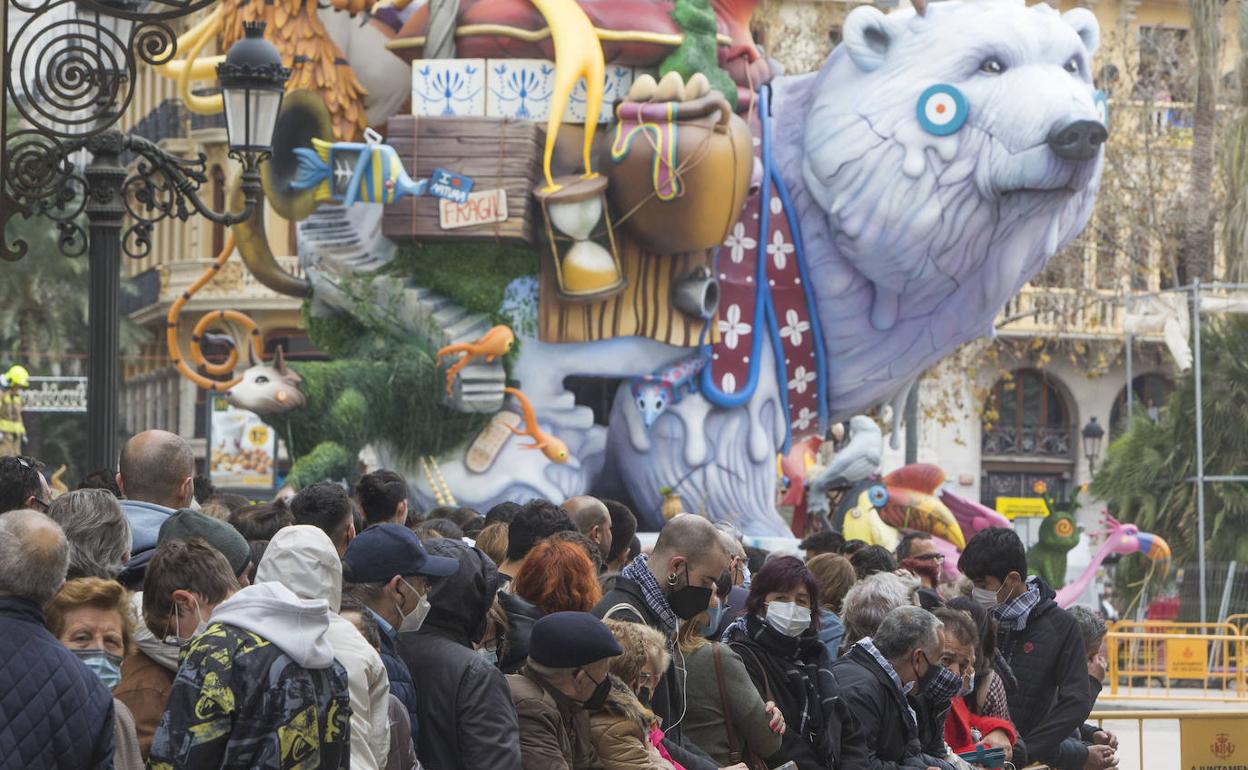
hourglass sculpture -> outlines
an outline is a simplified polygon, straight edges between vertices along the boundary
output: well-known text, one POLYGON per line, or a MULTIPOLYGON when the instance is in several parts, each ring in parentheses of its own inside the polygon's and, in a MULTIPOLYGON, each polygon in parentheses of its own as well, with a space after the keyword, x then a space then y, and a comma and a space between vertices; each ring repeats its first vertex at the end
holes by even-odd
POLYGON ((621 268, 612 223, 606 205, 607 179, 602 177, 562 179, 552 191, 542 184, 533 191, 542 206, 560 296, 567 300, 584 302, 604 299, 623 290, 626 284, 621 268), (607 248, 590 238, 600 221, 605 225, 607 248))

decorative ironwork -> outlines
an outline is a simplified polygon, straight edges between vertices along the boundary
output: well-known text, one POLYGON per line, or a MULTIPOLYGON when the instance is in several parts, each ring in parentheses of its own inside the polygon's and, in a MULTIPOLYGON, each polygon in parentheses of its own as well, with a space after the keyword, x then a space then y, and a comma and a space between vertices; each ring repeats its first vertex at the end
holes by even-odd
POLYGON ((998 456, 1013 456, 1047 458, 1066 460, 1074 459, 1071 440, 1072 430, 1065 428, 1031 427, 1017 428, 1013 426, 999 426, 983 432, 981 451, 983 455, 998 456))

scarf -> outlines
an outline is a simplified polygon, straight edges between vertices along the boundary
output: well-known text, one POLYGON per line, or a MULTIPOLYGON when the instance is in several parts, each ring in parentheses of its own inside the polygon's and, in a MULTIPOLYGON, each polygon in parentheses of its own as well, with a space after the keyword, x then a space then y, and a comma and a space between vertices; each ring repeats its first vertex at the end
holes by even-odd
POLYGON ((764 672, 774 698, 789 727, 811 746, 827 767, 838 766, 841 722, 834 705, 838 699, 839 689, 830 671, 831 659, 814 630, 809 629, 798 637, 785 636, 752 614, 748 614, 729 625, 724 638, 744 659, 755 658, 764 672))
POLYGON ((1027 579, 1028 590, 1006 603, 998 606, 992 612, 998 621, 1002 630, 1013 631, 1024 629, 1030 613, 1037 605, 1040 599, 1040 585, 1037 577, 1033 576, 1027 579))
POLYGON ((638 584, 648 608, 658 617, 663 630, 669 638, 675 636, 678 626, 678 620, 660 586, 648 567, 648 557, 644 554, 639 554, 636 558, 621 570, 620 575, 638 584))

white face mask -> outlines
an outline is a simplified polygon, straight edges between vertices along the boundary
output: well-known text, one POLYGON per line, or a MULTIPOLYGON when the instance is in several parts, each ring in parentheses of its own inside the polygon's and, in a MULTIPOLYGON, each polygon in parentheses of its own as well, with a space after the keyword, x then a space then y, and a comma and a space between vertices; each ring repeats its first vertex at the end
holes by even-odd
POLYGON ((798 637, 810 627, 811 619, 811 609, 797 605, 793 602, 769 602, 765 619, 774 629, 785 635, 792 637, 798 637))
MULTIPOLYGON (((426 597, 421 593, 416 607, 405 615, 399 610, 402 620, 399 629, 399 633, 412 632, 419 630, 430 610, 431 606, 426 597)), ((416 592, 407 581, 403 581, 406 586, 414 592, 416 592)))
POLYGON ((986 610, 989 611, 993 610, 998 604, 997 592, 990 589, 976 587, 972 589, 971 598, 986 610))
POLYGON ((187 645, 192 640, 202 634, 208 628, 208 621, 202 617, 197 599, 191 597, 195 602, 194 612, 199 621, 190 635, 184 639, 178 636, 178 631, 181 627, 181 622, 178 604, 174 601, 173 608, 173 616, 167 626, 166 634, 163 640, 166 645, 181 647, 187 645))

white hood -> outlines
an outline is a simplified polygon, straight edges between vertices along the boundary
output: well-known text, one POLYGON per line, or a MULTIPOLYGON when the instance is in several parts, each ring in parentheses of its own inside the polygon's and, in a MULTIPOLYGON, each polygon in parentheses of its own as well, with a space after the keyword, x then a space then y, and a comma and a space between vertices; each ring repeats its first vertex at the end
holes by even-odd
POLYGON ((302 667, 309 669, 326 669, 333 664, 335 657, 328 635, 330 623, 330 611, 326 601, 301 599, 280 583, 261 583, 244 588, 216 607, 210 621, 227 624, 259 635, 281 650, 302 667))
POLYGON ((330 611, 337 613, 341 605, 342 571, 341 561, 331 540, 320 528, 308 525, 286 526, 278 531, 270 541, 256 572, 257 583, 279 582, 301 599, 318 599, 328 602, 330 611))
POLYGON ((161 639, 157 639, 142 621, 143 615, 142 601, 143 597, 143 591, 137 591, 131 595, 131 605, 135 618, 140 619, 135 625, 134 639, 138 649, 168 670, 176 673, 180 664, 180 646, 168 644, 161 639))

